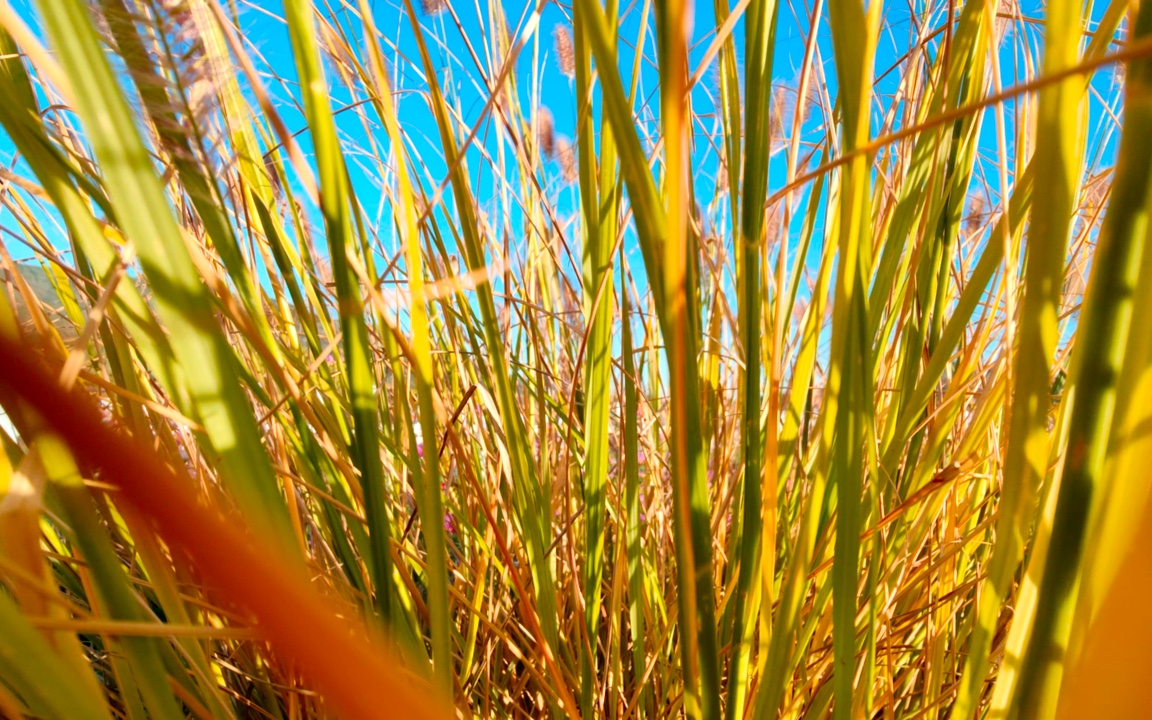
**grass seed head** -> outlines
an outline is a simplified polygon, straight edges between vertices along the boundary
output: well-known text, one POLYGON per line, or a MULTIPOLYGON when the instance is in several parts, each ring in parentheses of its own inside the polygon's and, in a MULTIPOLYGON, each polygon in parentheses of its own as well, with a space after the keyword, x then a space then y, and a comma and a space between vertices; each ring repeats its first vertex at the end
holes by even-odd
POLYGON ((979 232, 987 216, 985 200, 983 194, 973 194, 969 201, 968 212, 964 221, 964 230, 969 236, 973 236, 979 232))
POLYGON ((562 176, 565 182, 571 184, 577 180, 577 160, 574 146, 567 138, 561 137, 556 140, 556 149, 557 159, 560 164, 562 176))
POLYGON ((557 150, 556 139, 552 114, 547 108, 542 106, 537 110, 536 119, 536 139, 542 157, 550 160, 555 158, 557 150))
POLYGON ((574 77, 575 71, 575 58, 573 41, 570 29, 564 25, 557 25, 553 30, 553 37, 558 67, 563 74, 570 78, 574 77))
POLYGON ((433 17, 444 11, 447 7, 447 0, 420 0, 420 3, 422 10, 426 16, 433 17))

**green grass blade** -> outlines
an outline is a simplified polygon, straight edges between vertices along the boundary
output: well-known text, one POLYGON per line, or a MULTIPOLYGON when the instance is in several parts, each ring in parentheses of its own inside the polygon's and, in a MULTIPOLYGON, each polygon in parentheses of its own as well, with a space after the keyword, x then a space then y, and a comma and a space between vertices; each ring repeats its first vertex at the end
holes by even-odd
POLYGON ((357 256, 350 205, 347 172, 332 116, 315 36, 312 4, 307 0, 293 0, 286 4, 288 26, 304 95, 305 107, 317 156, 321 194, 321 209, 325 222, 330 260, 339 303, 344 355, 347 371, 354 432, 352 452, 364 495, 370 538, 372 575, 375 583, 374 607, 385 622, 391 621, 395 591, 392 584, 391 533, 384 478, 379 449, 377 398, 374 373, 371 366, 367 327, 362 313, 364 304, 356 274, 350 266, 350 258, 357 256))
MULTIPOLYGON (((833 584, 834 716, 839 720, 852 717, 861 698, 854 693, 857 666, 856 626, 860 533, 864 520, 861 494, 865 468, 864 444, 871 441, 871 363, 868 357, 871 344, 867 337, 867 288, 870 281, 871 229, 868 222, 870 181, 866 157, 860 156, 846 167, 837 209, 839 226, 839 254, 828 380, 823 411, 834 424, 835 440, 831 444, 829 478, 836 482, 837 506, 833 584)), ((843 121, 842 140, 849 151, 868 140, 872 69, 879 4, 873 4, 868 12, 858 0, 834 0, 828 4, 838 74, 843 121)))
MULTIPOLYGON (((1041 117, 1037 133, 1036 176, 1046 179, 1034 189, 1025 276, 1025 290, 1014 369, 1015 378, 1008 449, 997 524, 996 543, 980 596, 978 613, 969 646, 969 654, 953 713, 956 718, 969 718, 976 712, 984 685, 988 651, 1000 605, 1008 595, 1012 578, 1021 560, 1037 489, 1046 471, 1048 440, 1046 429, 1051 382, 1050 369, 1057 343, 1057 318, 1078 165, 1075 149, 1081 92, 1075 79, 1049 85, 1040 92, 1041 117)), ((1054 72, 1077 62, 1080 33, 1079 6, 1072 2, 1049 5, 1049 40, 1045 56, 1045 71, 1054 72)))
MULTIPOLYGON (((740 228, 735 240, 739 266, 738 283, 740 287, 738 313, 744 358, 741 440, 743 459, 743 512, 738 574, 734 603, 732 641, 735 645, 730 664, 725 713, 729 720, 742 717, 750 679, 749 671, 753 638, 759 607, 753 585, 759 580, 761 563, 770 578, 774 573, 776 542, 775 473, 769 472, 762 482, 772 484, 766 498, 761 486, 763 447, 761 435, 761 266, 762 248, 765 241, 765 205, 757 199, 767 195, 772 135, 772 63, 778 6, 774 0, 750 2, 745 15, 745 155, 740 165, 744 171, 738 185, 748 200, 740 206, 740 228)), ((770 608, 773 600, 769 581, 760 602, 770 608)), ((728 122, 737 125, 732 143, 736 144, 740 135, 738 114, 728 122)), ((776 302, 783 302, 783 296, 778 294, 776 302)))
MULTIPOLYGON (((1152 161, 1152 103, 1148 94, 1152 77, 1152 63, 1144 58, 1128 64, 1125 115, 1112 196, 1097 242, 1089 288, 1077 330, 1077 347, 1072 373, 1074 392, 1066 444, 1069 449, 1060 480, 1051 537, 1046 557, 1034 556, 1029 562, 1044 562, 1031 636, 1026 649, 1012 712, 1022 717, 1053 717, 1069 648, 1083 564, 1085 532, 1099 492, 1119 387, 1116 382, 1120 373, 1131 324, 1135 292, 1148 224, 1149 165, 1152 161)), ((1141 6, 1132 23, 1131 41, 1147 37, 1152 33, 1152 10, 1141 6)), ((1080 25, 1079 16, 1070 11, 1062 19, 1068 26, 1068 57, 1075 57, 1074 37, 1080 25)), ((1071 101, 1062 110, 1068 114, 1074 111, 1071 101)), ((1051 8, 1049 18, 1060 17, 1051 8)))
POLYGON ((172 346, 196 412, 218 457, 221 471, 252 521, 265 531, 287 538, 290 531, 279 487, 260 442, 260 435, 243 393, 235 380, 235 358, 220 332, 209 297, 193 265, 168 200, 152 168, 151 159, 136 130, 133 116, 100 46, 89 12, 79 0, 41 3, 42 15, 71 79, 76 107, 89 132, 89 139, 102 168, 121 229, 134 244, 153 287, 155 304, 170 334, 172 346))
POLYGON ((415 375, 422 435, 420 441, 426 450, 421 463, 423 494, 420 507, 423 531, 426 535, 432 639, 432 653, 436 682, 444 696, 452 696, 455 677, 450 614, 445 524, 438 455, 433 449, 438 447, 437 418, 433 400, 435 390, 423 262, 416 208, 403 140, 376 39, 375 29, 370 20, 370 8, 362 0, 361 13, 366 20, 366 34, 372 55, 384 122, 396 156, 396 177, 402 239, 406 252, 410 293, 410 326, 413 334, 411 346, 415 357, 415 375))

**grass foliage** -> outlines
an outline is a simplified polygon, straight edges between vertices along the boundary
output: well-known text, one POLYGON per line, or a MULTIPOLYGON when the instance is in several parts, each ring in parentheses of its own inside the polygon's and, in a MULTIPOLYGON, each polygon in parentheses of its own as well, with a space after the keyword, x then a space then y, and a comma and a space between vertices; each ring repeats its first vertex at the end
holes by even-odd
POLYGON ((1145 254, 1152 159, 1152 6, 1131 2, 935 2, 715 0, 713 9, 671 0, 509 4, 402 0, 383 27, 383 2, 287 0, 264 7, 220 0, 42 0, 28 13, 0 0, 0 144, 10 162, 0 173, 0 666, 0 716, 96 720, 393 717, 662 718, 1083 718, 1152 714, 1143 649, 1152 640, 1148 424, 1152 416, 1152 252, 1145 254), (246 33, 255 24, 285 32, 283 51, 268 59, 246 33), (568 82, 570 118, 543 104, 555 82, 568 82))

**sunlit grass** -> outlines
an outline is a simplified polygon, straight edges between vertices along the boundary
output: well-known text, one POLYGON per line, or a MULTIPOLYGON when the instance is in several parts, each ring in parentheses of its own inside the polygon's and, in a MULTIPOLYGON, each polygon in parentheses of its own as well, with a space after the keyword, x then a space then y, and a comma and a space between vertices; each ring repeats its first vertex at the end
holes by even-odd
POLYGON ((69 719, 435 717, 667 718, 1030 718, 1136 715, 1151 705, 1131 643, 1152 638, 1152 616, 1130 598, 1149 588, 1147 446, 1152 254, 1145 254, 1152 124, 1152 11, 1127 2, 861 4, 858 0, 748 1, 697 8, 671 0, 533 5, 290 0, 258 6, 214 0, 42 0, 30 11, 0 0, 0 267, 0 442, 0 716, 69 719))

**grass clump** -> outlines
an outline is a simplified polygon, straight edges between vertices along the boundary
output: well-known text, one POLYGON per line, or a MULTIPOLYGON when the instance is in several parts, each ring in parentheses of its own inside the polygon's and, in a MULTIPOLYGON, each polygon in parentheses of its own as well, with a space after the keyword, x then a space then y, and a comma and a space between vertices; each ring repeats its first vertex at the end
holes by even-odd
POLYGON ((286 0, 268 7, 208 0, 43 0, 31 8, 0 3, 0 229, 0 405, 0 716, 74 719, 417 717, 691 718, 1133 717, 1152 705, 1134 649, 1152 638, 1152 616, 1136 601, 1149 588, 1147 445, 1152 253, 1144 253, 1152 156, 1152 10, 1135 3, 919 3, 747 0, 699 8, 667 0, 527 4, 286 0))

